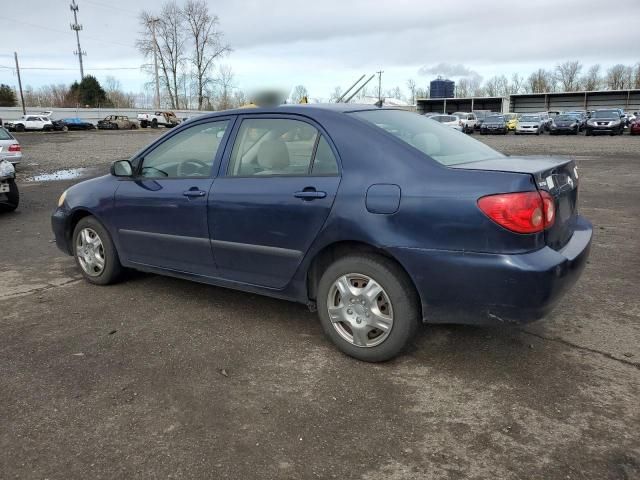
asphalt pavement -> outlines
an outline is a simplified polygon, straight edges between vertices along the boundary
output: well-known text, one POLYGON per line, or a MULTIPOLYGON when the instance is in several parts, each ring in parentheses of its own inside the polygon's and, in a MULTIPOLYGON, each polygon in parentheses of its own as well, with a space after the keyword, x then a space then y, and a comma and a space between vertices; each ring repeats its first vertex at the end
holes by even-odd
MULTIPOLYGON (((99 288, 81 280, 73 260, 56 250, 48 220, 59 193, 76 181, 21 182, 22 204, 16 213, 0 216, 0 478, 41 479, 161 478, 298 479, 305 478, 374 479, 640 479, 640 157, 611 155, 577 158, 581 177, 580 210, 596 225, 591 260, 579 282, 548 319, 525 327, 425 326, 407 353, 386 364, 369 365, 342 355, 324 338, 316 316, 301 305, 150 274, 132 273, 121 284, 99 288)), ((87 173, 94 175, 107 169, 103 163, 87 173)))

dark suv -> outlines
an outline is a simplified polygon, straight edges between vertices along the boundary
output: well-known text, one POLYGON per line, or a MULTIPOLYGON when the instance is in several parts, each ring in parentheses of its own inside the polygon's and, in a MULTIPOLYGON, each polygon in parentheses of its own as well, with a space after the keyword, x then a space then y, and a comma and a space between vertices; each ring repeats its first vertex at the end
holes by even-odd
POLYGON ((622 120, 622 116, 619 109, 603 109, 601 110, 597 110, 593 112, 591 118, 587 121, 586 128, 586 135, 589 136, 598 133, 608 133, 611 135, 622 134, 624 131, 624 124, 622 120))

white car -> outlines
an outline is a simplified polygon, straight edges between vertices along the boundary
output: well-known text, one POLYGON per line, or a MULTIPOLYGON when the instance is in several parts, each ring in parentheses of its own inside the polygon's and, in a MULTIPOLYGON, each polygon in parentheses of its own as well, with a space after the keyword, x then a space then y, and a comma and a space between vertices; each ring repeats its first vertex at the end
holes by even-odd
POLYGON ((459 118, 463 125, 463 131, 467 133, 472 133, 476 126, 477 120, 475 113, 463 112, 454 112, 453 115, 459 118))
POLYGON ((21 144, 4 128, 0 127, 0 161, 6 160, 15 165, 22 160, 21 144))
POLYGON ((459 131, 463 131, 463 123, 459 117, 455 115, 437 114, 439 115, 434 115, 429 117, 429 119, 434 120, 438 122, 451 127, 459 131))
POLYGON ((149 126, 152 128, 156 128, 159 126, 164 126, 167 128, 173 128, 182 122, 178 119, 174 113, 169 111, 157 111, 153 114, 145 113, 140 113, 136 116, 141 128, 146 128, 149 126))
POLYGON ((534 134, 539 135, 544 132, 545 126, 545 121, 537 114, 534 115, 530 114, 523 114, 518 121, 515 132, 516 135, 521 134, 534 134))
POLYGON ((40 115, 23 115, 20 119, 4 122, 4 127, 11 131, 15 131, 20 132, 28 130, 33 130, 46 131, 53 130, 53 124, 51 120, 48 116, 40 115))

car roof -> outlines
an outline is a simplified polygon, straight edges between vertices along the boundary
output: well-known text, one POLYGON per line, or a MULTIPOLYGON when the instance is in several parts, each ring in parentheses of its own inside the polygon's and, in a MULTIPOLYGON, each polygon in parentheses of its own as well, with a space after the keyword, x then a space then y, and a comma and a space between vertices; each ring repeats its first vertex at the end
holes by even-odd
POLYGON ((271 107, 241 108, 220 111, 198 116, 199 119, 228 115, 251 114, 263 114, 276 113, 309 115, 312 116, 317 113, 328 112, 344 113, 373 110, 401 110, 393 107, 378 107, 371 105, 344 103, 326 103, 324 104, 285 104, 271 107))

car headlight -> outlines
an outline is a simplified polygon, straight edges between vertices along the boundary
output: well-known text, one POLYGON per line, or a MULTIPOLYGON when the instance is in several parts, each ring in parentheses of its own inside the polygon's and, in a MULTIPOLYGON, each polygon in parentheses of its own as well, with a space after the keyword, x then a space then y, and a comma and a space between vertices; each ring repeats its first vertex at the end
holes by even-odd
POLYGON ((11 178, 15 177, 15 169, 13 165, 9 162, 5 160, 1 160, 0 163, 0 178, 2 178, 11 177, 11 178))
POLYGON ((60 196, 58 200, 58 207, 62 207, 66 198, 67 192, 67 190, 65 190, 60 196))

